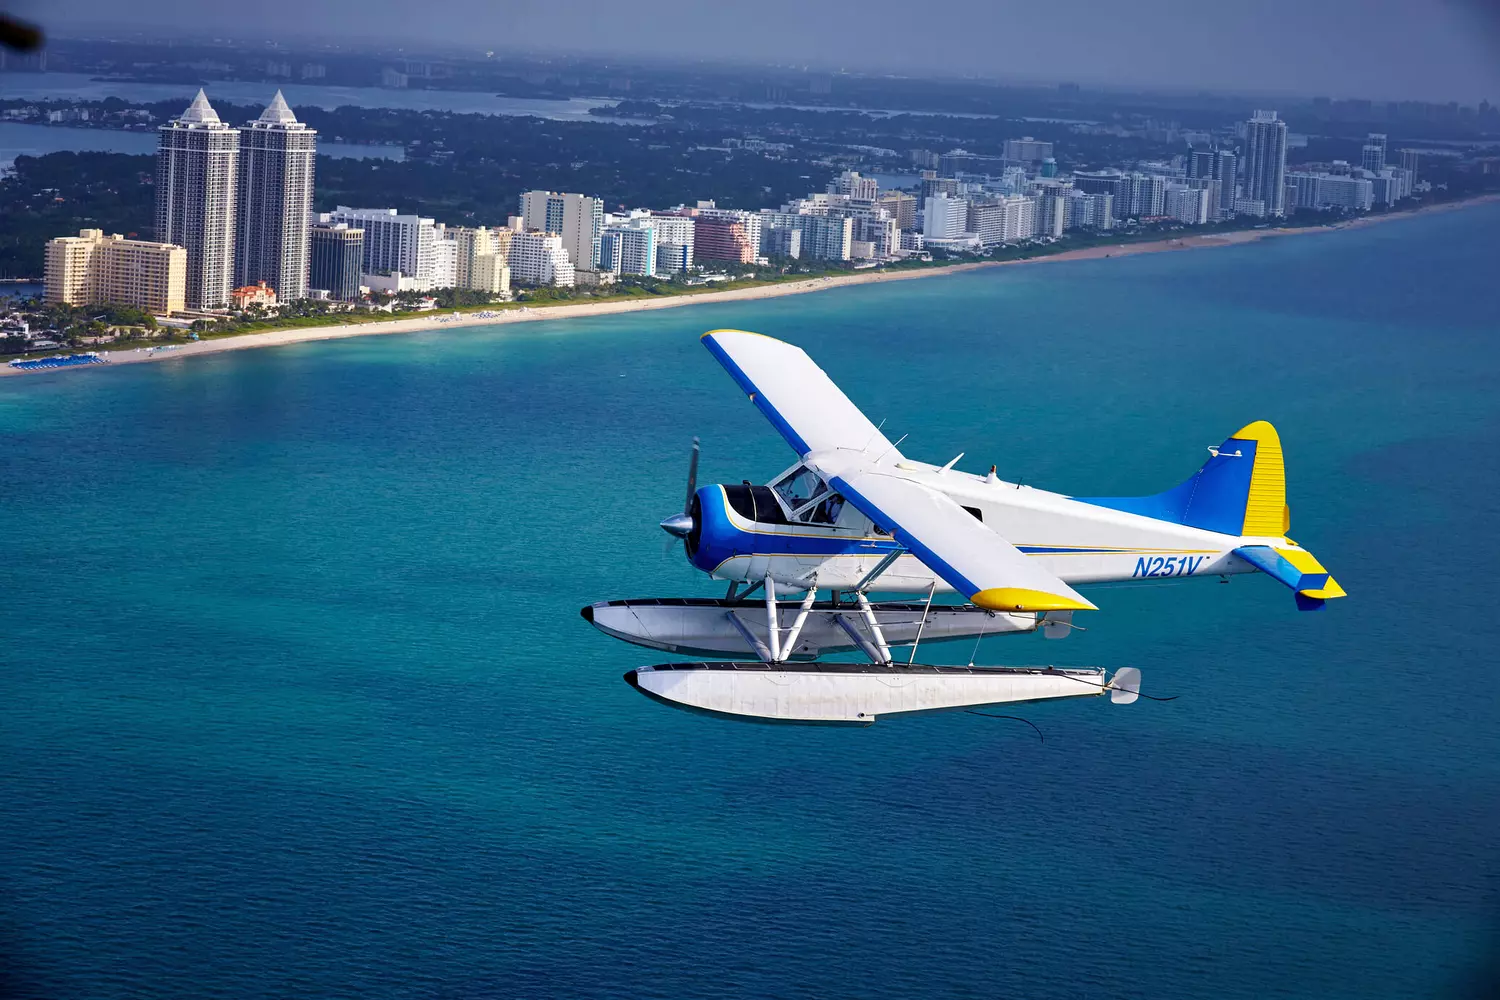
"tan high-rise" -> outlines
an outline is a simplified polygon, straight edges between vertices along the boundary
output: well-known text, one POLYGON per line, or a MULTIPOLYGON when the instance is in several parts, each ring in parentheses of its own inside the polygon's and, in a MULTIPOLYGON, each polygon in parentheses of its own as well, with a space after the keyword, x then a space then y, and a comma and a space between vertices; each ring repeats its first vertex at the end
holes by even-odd
POLYGON ((455 270, 455 287, 498 294, 509 291, 511 275, 508 263, 509 250, 514 233, 508 229, 450 227, 445 230, 445 238, 457 243, 455 270))
POLYGON ((61 237, 47 242, 45 254, 45 299, 49 304, 88 305, 111 304, 136 307, 157 315, 169 315, 186 309, 187 252, 183 247, 171 244, 125 239, 119 235, 106 236, 101 230, 82 230, 78 237, 61 237))

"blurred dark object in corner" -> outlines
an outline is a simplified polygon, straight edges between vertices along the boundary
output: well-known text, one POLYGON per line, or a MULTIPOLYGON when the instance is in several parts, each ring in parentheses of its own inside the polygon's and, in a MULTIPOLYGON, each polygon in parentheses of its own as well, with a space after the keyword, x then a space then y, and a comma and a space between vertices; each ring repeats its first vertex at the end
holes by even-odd
POLYGON ((43 39, 42 31, 34 25, 0 14, 0 45, 14 50, 23 52, 35 50, 41 46, 43 39))

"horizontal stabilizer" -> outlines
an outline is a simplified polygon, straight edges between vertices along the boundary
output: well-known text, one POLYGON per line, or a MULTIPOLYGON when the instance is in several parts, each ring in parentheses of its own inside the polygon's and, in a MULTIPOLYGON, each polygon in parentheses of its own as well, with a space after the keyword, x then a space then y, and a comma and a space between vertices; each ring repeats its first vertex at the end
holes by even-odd
POLYGON ((1318 610, 1327 600, 1346 596, 1345 592, 1311 553, 1301 549, 1277 549, 1267 545, 1251 545, 1235 548, 1232 553, 1249 563, 1295 592, 1299 610, 1318 610))

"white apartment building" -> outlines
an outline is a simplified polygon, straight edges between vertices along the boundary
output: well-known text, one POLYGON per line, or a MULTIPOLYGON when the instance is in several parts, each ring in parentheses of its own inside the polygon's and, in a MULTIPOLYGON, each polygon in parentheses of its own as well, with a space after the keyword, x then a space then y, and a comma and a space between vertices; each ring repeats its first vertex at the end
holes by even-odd
POLYGON ((1104 230, 1112 228, 1114 223, 1113 206, 1114 195, 1107 193, 1089 193, 1074 189, 1066 195, 1067 211, 1064 225, 1066 229, 1085 228, 1104 230))
POLYGON ((845 171, 827 185, 827 193, 845 196, 853 200, 871 202, 878 197, 878 183, 875 178, 863 177, 856 171, 845 171))
POLYGON ((657 247, 657 272, 664 274, 680 274, 689 272, 694 265, 695 220, 691 216, 667 213, 652 213, 651 220, 656 233, 657 247))
POLYGON ((1000 198, 970 204, 967 214, 967 231, 976 234, 981 245, 986 247, 1029 239, 1040 234, 1041 199, 1023 195, 1008 195, 1000 198))
POLYGON ((1319 172, 1293 171, 1286 175, 1288 186, 1295 191, 1296 208, 1319 210, 1333 208, 1356 211, 1368 211, 1374 203, 1373 183, 1367 178, 1319 172))
POLYGON ((604 223, 603 202, 599 199, 582 195, 536 190, 523 193, 520 199, 521 227, 523 231, 535 230, 559 235, 572 263, 578 270, 591 271, 598 268, 600 241, 604 223))
POLYGON ((444 225, 439 224, 435 227, 438 237, 433 246, 432 267, 427 279, 429 289, 452 288, 457 287, 458 259, 458 242, 446 238, 444 225))
POLYGON ((599 271, 642 276, 654 276, 657 271, 657 233, 650 218, 633 220, 616 225, 606 226, 602 232, 599 271))
POLYGON ((944 193, 928 197, 925 202, 922 232, 926 240, 946 240, 961 239, 966 231, 968 204, 965 200, 953 198, 944 193))
POLYGON ((1163 214, 1177 221, 1192 225, 1204 224, 1212 218, 1216 209, 1211 189, 1207 187, 1192 187, 1181 185, 1169 185, 1165 190, 1163 214))
POLYGON ((429 283, 427 287, 444 287, 434 283, 438 277, 437 244, 440 238, 438 227, 433 219, 419 216, 399 213, 395 208, 355 208, 338 205, 333 212, 319 214, 315 221, 322 224, 342 224, 365 230, 362 272, 368 274, 399 272, 429 283))
POLYGON ((572 287, 576 284, 575 270, 560 235, 538 230, 517 232, 512 238, 509 250, 509 266, 512 277, 516 282, 528 285, 554 287, 572 287))

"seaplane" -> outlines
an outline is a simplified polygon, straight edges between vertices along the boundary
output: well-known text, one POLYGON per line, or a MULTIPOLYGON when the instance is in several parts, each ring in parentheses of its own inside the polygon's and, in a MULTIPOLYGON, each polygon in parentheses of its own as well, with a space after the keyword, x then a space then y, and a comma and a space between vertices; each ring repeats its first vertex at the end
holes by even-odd
POLYGON ((928 643, 1031 633, 1058 640, 1077 627, 1073 616, 1098 609, 1077 587, 1261 573, 1292 590, 1297 608, 1308 612, 1347 595, 1314 555, 1291 539, 1281 439, 1270 423, 1253 421, 1213 448, 1197 473, 1165 492, 1143 497, 1074 497, 956 468, 962 454, 939 466, 909 458, 871 421, 801 347, 749 331, 715 330, 700 341, 798 456, 794 464, 766 484, 696 484, 700 444, 693 439, 684 509, 661 521, 661 529, 682 542, 690 565, 728 586, 724 598, 664 598, 604 601, 581 609, 584 619, 611 638, 699 660, 641 667, 624 674, 627 683, 659 703, 724 717, 770 722, 869 725, 883 717, 1103 694, 1124 705, 1140 697, 1141 673, 1135 667, 967 666, 917 664, 918 648, 928 643), (857 653, 857 662, 825 661, 823 656, 857 653), (910 598, 871 601, 874 592, 910 598))

